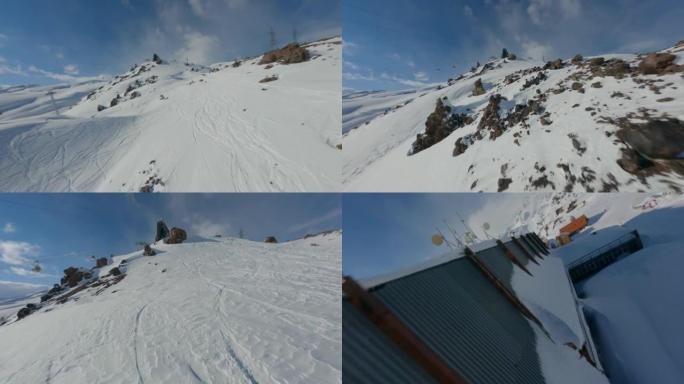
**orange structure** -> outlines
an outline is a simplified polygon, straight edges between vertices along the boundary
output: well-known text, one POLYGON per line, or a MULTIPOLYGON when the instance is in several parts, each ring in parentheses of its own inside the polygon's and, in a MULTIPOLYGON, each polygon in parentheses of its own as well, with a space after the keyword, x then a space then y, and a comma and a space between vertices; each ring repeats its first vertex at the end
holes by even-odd
POLYGON ((585 214, 578 218, 574 218, 570 223, 560 229, 560 234, 566 234, 569 236, 571 236, 583 229, 588 225, 588 219, 585 214))

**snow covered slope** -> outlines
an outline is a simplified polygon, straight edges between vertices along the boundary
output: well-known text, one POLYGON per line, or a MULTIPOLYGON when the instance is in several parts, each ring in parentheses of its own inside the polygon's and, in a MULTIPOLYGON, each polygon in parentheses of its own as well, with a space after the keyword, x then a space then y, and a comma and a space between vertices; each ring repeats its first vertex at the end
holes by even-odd
POLYGON ((0 90, 0 191, 176 191, 228 192, 237 191, 334 191, 340 189, 341 97, 341 38, 333 38, 304 45, 311 54, 311 60, 294 64, 259 65, 261 57, 251 58, 241 62, 219 63, 207 67, 174 62, 147 61, 108 82, 55 87, 17 87, 0 90), (277 80, 266 82, 259 82, 275 74, 277 80), (52 98, 57 100, 58 116, 52 98))
POLYGON ((386 96, 386 105, 395 105, 396 94, 371 94, 362 98, 345 98, 343 102, 344 121, 358 128, 345 127, 343 177, 344 189, 351 191, 583 191, 680 191, 684 185, 683 154, 684 150, 684 41, 656 56, 615 54, 591 58, 576 58, 545 63, 525 60, 495 59, 451 80, 440 89, 416 93, 385 114, 361 113, 365 101, 371 110, 382 103, 381 96, 386 96), (449 116, 458 116, 461 121, 448 123, 448 116, 437 116, 436 130, 443 135, 431 146, 415 152, 416 135, 425 133, 428 116, 435 112, 438 101, 450 109, 449 116), (483 93, 473 92, 478 79, 482 83, 483 93))
POLYGON ((638 231, 643 243, 642 249, 619 260, 585 280, 577 284, 578 292, 593 329, 604 367, 614 383, 637 384, 654 382, 676 384, 684 381, 684 347, 681 342, 681 325, 684 320, 684 307, 681 300, 681 293, 684 289, 681 276, 684 265, 682 254, 684 247, 684 197, 678 194, 561 194, 531 197, 532 201, 522 209, 516 223, 536 229, 550 237, 555 236, 559 228, 566 224, 570 215, 578 216, 584 214, 589 218, 589 227, 573 237, 572 242, 553 251, 565 262, 574 260, 632 230, 638 231))
POLYGON ((341 233, 333 232, 287 243, 269 244, 237 239, 215 239, 177 245, 154 244, 157 256, 145 257, 140 252, 114 257, 114 263, 97 271, 100 277, 83 290, 73 287, 65 304, 56 304, 60 296, 48 302, 39 310, 20 320, 12 319, 0 328, 0 383, 13 383, 337 383, 341 383, 341 309, 340 305, 341 233), (118 282, 109 273, 115 266, 123 271, 125 277, 118 282))

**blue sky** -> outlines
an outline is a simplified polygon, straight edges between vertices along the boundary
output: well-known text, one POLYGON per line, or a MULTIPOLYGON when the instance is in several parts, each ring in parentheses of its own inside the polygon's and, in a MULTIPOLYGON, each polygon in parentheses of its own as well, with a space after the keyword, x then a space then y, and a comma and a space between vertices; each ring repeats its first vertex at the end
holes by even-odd
POLYGON ((340 34, 340 0, 83 0, 3 0, 0 12, 0 84, 40 84, 77 81, 122 73, 133 65, 151 57, 155 51, 164 58, 188 59, 196 63, 205 64, 259 54, 269 49, 268 31, 273 26, 279 45, 291 41, 293 27, 298 30, 299 40, 310 40, 340 34))
POLYGON ((511 225, 515 214, 519 212, 524 202, 531 198, 544 197, 544 194, 504 193, 484 193, 410 194, 399 193, 395 194, 343 194, 343 273, 358 278, 372 277, 400 270, 449 252, 449 248, 445 245, 438 247, 431 244, 431 236, 436 233, 438 227, 446 236, 447 232, 445 221, 460 234, 466 230, 459 216, 467 223, 480 238, 486 239, 481 225, 486 222, 490 224, 489 236, 498 236, 506 232, 511 225))
POLYGON ((129 253, 139 248, 138 241, 154 241, 156 220, 163 219, 170 226, 185 228, 189 236, 195 235, 212 237, 217 234, 236 237, 242 228, 246 238, 259 241, 272 234, 280 241, 295 239, 307 234, 341 227, 341 202, 338 194, 1 194, 0 199, 0 300, 4 292, 20 283, 28 290, 34 289, 31 284, 50 284, 58 282, 64 268, 71 265, 92 266, 91 255, 99 257, 129 253), (44 271, 38 274, 29 272, 37 260, 44 271))
POLYGON ((684 3, 680 0, 441 0, 395 0, 390 3, 382 0, 343 0, 342 5, 342 22, 344 33, 344 88, 360 90, 401 89, 427 86, 466 71, 478 61, 484 62, 492 55, 499 56, 504 46, 521 57, 546 58, 571 57, 575 54, 632 53, 663 49, 684 38, 681 26, 684 15, 684 3))

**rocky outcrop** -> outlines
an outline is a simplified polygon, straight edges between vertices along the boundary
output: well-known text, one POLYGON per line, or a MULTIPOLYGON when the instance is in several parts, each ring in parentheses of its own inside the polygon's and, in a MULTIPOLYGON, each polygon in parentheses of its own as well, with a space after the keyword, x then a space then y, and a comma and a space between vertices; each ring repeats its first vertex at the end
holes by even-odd
POLYGON ((74 267, 70 267, 64 270, 64 277, 62 277, 61 282, 62 285, 66 285, 70 287, 74 287, 78 285, 82 280, 92 278, 92 273, 74 267))
POLYGON ((617 132, 617 137, 644 156, 651 159, 658 159, 669 160, 680 159, 684 152, 684 121, 672 118, 667 119, 653 119, 643 124, 630 123, 627 119, 621 122, 622 129, 617 132))
POLYGON ((482 95, 486 93, 486 91, 482 83, 481 79, 477 79, 473 87, 472 95, 475 96, 477 96, 482 95))
POLYGON ((154 53, 153 56, 152 61, 157 64, 159 65, 163 63, 163 61, 158 54, 154 53))
POLYGON ((157 242, 169 236, 169 230, 167 226, 164 221, 158 221, 156 225, 156 229, 155 242, 157 242))
POLYGON ((108 259, 105 257, 101 257, 103 258, 98 258, 96 261, 96 268, 101 268, 108 265, 108 259))
POLYGON ((416 137, 416 141, 412 144, 412 148, 409 155, 415 154, 432 146, 446 138, 456 129, 468 124, 472 123, 472 118, 464 114, 452 114, 451 107, 445 104, 442 100, 438 98, 435 109, 428 117, 425 124, 426 128, 424 133, 419 133, 416 137))
POLYGON ((641 74, 648 75, 660 75, 668 73, 684 72, 684 65, 673 64, 676 56, 670 53, 653 53, 646 56, 638 65, 638 69, 641 74))
POLYGON ((180 228, 175 227, 170 230, 169 235, 164 241, 167 244, 180 244, 184 242, 187 238, 187 236, 186 231, 180 228))
POLYGON ((562 59, 561 60, 560 58, 555 60, 547 62, 543 68, 546 69, 555 70, 562 69, 564 66, 562 59))
POLYGON ((273 236, 269 236, 264 239, 264 243, 278 243, 277 238, 273 236))
POLYGON ((489 131, 489 136, 491 140, 494 140, 503 134, 504 129, 504 125, 499 113, 499 104, 504 98, 498 94, 490 96, 488 105, 484 109, 482 117, 478 125, 478 131, 482 132, 485 131, 489 131))
POLYGON ((275 62, 283 64, 291 64, 304 62, 309 60, 311 56, 307 49, 303 48, 299 43, 291 43, 282 48, 267 52, 262 58, 259 63, 260 65, 265 64, 275 63, 275 62))

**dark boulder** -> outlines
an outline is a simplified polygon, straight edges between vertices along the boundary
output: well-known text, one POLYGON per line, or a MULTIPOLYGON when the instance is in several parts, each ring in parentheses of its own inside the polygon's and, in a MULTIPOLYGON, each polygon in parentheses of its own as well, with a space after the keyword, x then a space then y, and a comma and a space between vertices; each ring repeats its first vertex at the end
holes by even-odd
POLYGON ((155 250, 151 248, 151 246, 146 244, 144 247, 143 251, 143 255, 146 256, 155 256, 156 254, 155 250))
POLYGON ((273 236, 269 236, 264 239, 265 244, 266 243, 278 243, 277 238, 273 236))
POLYGON ((108 265, 108 259, 105 257, 103 257, 96 260, 96 268, 101 268, 108 265))
POLYGON ((572 58, 571 63, 576 65, 582 63, 583 61, 583 56, 579 54, 577 54, 572 58))
POLYGON ((102 105, 98 105, 97 107, 97 111, 100 112, 107 109, 108 108, 102 105))
POLYGON ((18 311, 17 316, 18 319, 22 319, 31 314, 33 312, 29 309, 27 308, 23 308, 18 311))
POLYGON ((589 65, 592 66, 600 66, 604 64, 605 60, 603 57, 596 57, 589 60, 589 65))
POLYGON ((304 48, 297 43, 291 43, 282 48, 267 52, 260 61, 259 64, 268 64, 276 62, 284 64, 291 64, 304 62, 309 60, 311 56, 307 49, 304 48))
POLYGON ((504 129, 504 125, 499 113, 499 108, 500 102, 505 99, 499 94, 490 96, 488 105, 484 109, 482 117, 478 125, 478 131, 489 131, 491 140, 494 140, 503 134, 504 129))
POLYGON ((158 54, 154 53, 153 56, 152 61, 159 65, 163 63, 163 61, 158 54))
POLYGON ((114 276, 118 276, 122 274, 122 271, 117 267, 115 267, 110 270, 109 275, 114 276))
POLYGON ((451 112, 451 107, 445 104, 442 100, 438 98, 435 109, 428 117, 425 124, 425 132, 417 134, 416 141, 412 144, 412 148, 409 155, 413 155, 434 145, 446 138, 455 130, 472 122, 472 118, 464 114, 455 114, 451 112))
POLYGON ((187 239, 187 235, 185 231, 185 230, 178 228, 175 227, 170 230, 169 236, 163 241, 167 244, 179 244, 186 240, 187 239))
POLYGON ((155 242, 157 242, 160 240, 164 239, 169 236, 169 230, 167 226, 164 222, 165 221, 158 221, 156 225, 156 229, 155 242))
POLYGON ((564 68, 563 67, 563 62, 560 58, 553 61, 550 61, 545 64, 544 69, 556 70, 564 68))
POLYGON ((61 279, 62 283, 67 285, 70 287, 74 287, 78 285, 78 283, 85 279, 92 277, 90 273, 86 272, 74 267, 70 267, 64 270, 64 277, 61 279))
POLYGON ((617 137, 644 156, 651 159, 655 159, 672 160, 681 158, 684 148, 684 121, 672 118, 662 120, 658 119, 651 120, 642 124, 637 124, 626 121, 623 122, 623 128, 617 132, 617 137))
POLYGON ((481 79, 477 79, 477 80, 474 85, 472 93, 473 96, 477 96, 482 95, 486 93, 486 91, 482 83, 481 79))
POLYGON ((639 64, 638 67, 639 72, 645 75, 655 74, 659 75, 667 73, 681 72, 684 68, 684 66, 674 64, 676 56, 670 53, 655 53, 647 55, 639 64))

